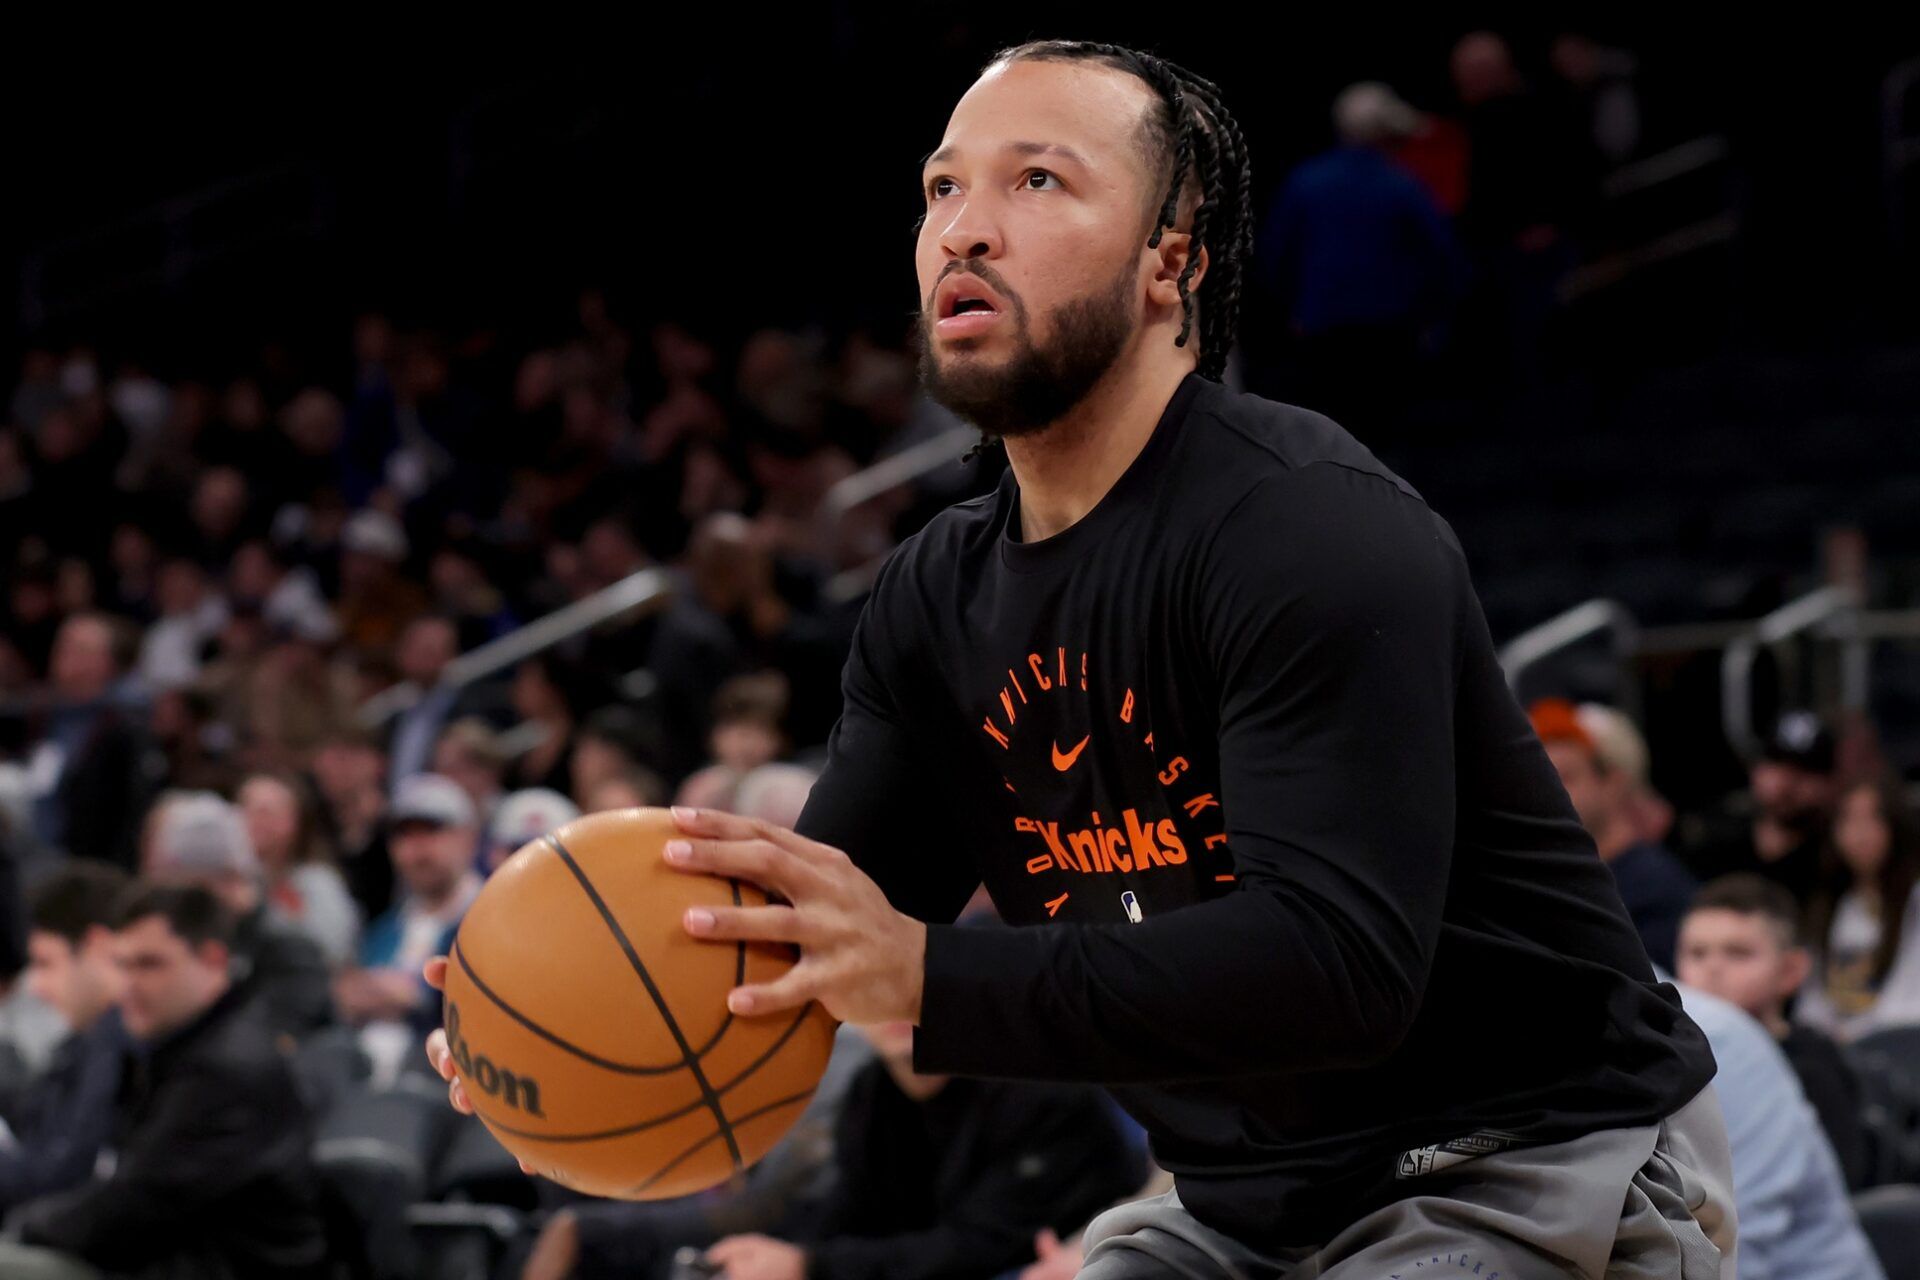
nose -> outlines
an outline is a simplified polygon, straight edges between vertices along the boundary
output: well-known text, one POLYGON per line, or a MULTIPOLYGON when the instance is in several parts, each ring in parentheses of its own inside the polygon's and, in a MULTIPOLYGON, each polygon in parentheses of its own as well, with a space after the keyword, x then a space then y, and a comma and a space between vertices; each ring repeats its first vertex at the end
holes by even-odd
POLYGON ((961 203, 938 234, 938 240, 943 254, 952 259, 988 258, 999 256, 1003 246, 999 229, 985 216, 978 201, 968 200, 961 203))

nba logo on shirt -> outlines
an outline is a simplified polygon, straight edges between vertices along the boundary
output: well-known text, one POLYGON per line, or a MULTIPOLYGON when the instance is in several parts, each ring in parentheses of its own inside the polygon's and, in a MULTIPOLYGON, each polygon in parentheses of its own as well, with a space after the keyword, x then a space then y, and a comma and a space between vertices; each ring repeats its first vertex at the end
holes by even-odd
POLYGON ((1124 891, 1121 896, 1122 903, 1130 922, 1139 923, 1143 921, 1143 915, 1137 899, 1135 893, 1131 891, 1124 891))

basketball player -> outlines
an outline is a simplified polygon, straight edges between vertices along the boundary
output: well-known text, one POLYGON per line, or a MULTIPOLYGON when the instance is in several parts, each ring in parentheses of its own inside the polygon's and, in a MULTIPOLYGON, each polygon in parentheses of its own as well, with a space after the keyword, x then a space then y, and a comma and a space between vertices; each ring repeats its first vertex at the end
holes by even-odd
POLYGON ((920 372, 930 393, 1005 445, 1010 465, 994 494, 950 508, 894 552, 876 581, 844 672, 845 710, 797 830, 691 810, 665 855, 675 867, 760 882, 786 903, 688 914, 696 937, 795 942, 803 958, 776 982, 734 990, 729 1007, 755 1017, 817 1001, 842 1021, 913 1021, 915 1071, 1103 1083, 1147 1129, 1173 1191, 1106 1211, 1086 1231, 1083 1277, 1284 1277, 1374 1280, 1432 1270, 1484 1278, 1732 1276, 1731 1184, 1708 1047, 1671 986, 1657 982, 1608 874, 1501 673, 1456 535, 1412 488, 1327 417, 1221 385, 1252 241, 1246 147, 1215 86, 1172 63, 1114 46, 1042 41, 1001 52, 961 99, 925 169, 918 247, 920 372), (1012 929, 950 924, 981 881, 1012 929))

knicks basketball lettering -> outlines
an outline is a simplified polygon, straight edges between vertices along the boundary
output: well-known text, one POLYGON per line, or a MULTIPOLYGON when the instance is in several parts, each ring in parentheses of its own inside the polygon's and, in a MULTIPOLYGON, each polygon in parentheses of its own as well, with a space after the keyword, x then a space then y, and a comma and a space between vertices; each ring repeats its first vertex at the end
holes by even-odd
POLYGON ((1122 811, 1120 824, 1109 826, 1099 822, 1099 814, 1094 814, 1095 826, 1061 833, 1059 822, 1017 819, 1016 829, 1039 834, 1049 851, 1029 859, 1025 867, 1031 875, 1055 868, 1085 873, 1126 873, 1158 866, 1178 865, 1187 862, 1187 850, 1171 819, 1143 822, 1135 808, 1122 811))
POLYGON ((538 1118, 545 1118, 541 1108, 538 1082, 497 1066, 485 1056, 474 1057, 460 1030, 461 1023, 458 1005, 450 1003, 447 1010, 446 1025, 449 1048, 462 1078, 475 1084, 488 1096, 499 1098, 508 1106, 538 1118))

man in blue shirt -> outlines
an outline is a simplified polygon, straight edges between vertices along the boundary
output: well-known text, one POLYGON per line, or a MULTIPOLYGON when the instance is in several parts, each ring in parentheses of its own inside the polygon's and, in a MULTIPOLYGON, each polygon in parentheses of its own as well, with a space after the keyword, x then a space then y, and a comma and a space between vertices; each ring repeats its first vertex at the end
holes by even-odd
POLYGON ((1739 1224, 1737 1278, 1746 1280, 1884 1280, 1884 1274, 1853 1212, 1835 1154, 1782 1051, 1760 1024, 1732 1004, 1694 988, 1676 983, 1688 1015, 1705 1031, 1719 1068, 1714 1081, 1726 1125, 1734 1176, 1733 1196, 1739 1224))
POLYGON ((1345 90, 1334 103, 1337 146, 1300 164, 1289 177, 1262 231, 1255 264, 1299 345, 1299 403, 1332 416, 1364 440, 1375 442, 1399 422, 1423 333, 1435 323, 1444 324, 1465 288, 1469 269, 1448 222, 1422 184, 1388 157, 1385 146, 1416 129, 1419 116, 1382 84, 1362 83, 1345 90))

